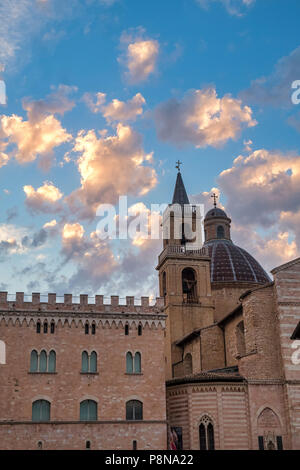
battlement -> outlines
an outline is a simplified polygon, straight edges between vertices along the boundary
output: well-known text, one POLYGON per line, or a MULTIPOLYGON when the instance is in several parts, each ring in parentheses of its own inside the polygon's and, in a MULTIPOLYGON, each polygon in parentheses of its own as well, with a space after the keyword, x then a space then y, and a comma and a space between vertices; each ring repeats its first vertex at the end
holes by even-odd
POLYGON ((64 296, 58 296, 54 293, 49 293, 47 296, 39 293, 32 293, 31 298, 23 292, 16 292, 15 299, 9 300, 10 295, 6 292, 0 292, 0 310, 47 311, 90 312, 109 313, 147 313, 152 314, 161 312, 164 304, 163 298, 157 297, 155 301, 154 305, 150 305, 149 297, 141 297, 138 302, 134 296, 126 296, 125 303, 120 303, 120 296, 111 296, 109 304, 104 302, 106 298, 102 295, 97 295, 92 298, 94 302, 90 302, 91 297, 86 294, 82 294, 78 297, 74 297, 80 301, 74 303, 72 294, 64 294, 64 296))

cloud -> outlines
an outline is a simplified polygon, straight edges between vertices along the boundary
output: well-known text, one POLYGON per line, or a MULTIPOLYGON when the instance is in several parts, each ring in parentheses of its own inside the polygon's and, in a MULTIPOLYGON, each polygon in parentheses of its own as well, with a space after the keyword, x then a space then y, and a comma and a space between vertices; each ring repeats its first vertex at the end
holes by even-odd
POLYGON ((56 212, 61 210, 61 206, 59 202, 63 196, 63 194, 53 183, 49 182, 44 182, 43 186, 39 187, 36 191, 31 185, 24 185, 23 189, 26 195, 26 199, 25 202, 27 206, 31 211, 36 213, 41 212, 56 212))
POLYGON ((118 61, 126 67, 125 76, 129 83, 134 84, 145 81, 148 77, 156 71, 157 61, 159 53, 159 43, 157 40, 144 38, 145 32, 143 28, 138 28, 134 33, 123 33, 121 37, 121 45, 126 47, 125 53, 118 58, 118 61))
POLYGON ((18 210, 17 206, 16 206, 9 208, 6 212, 6 223, 8 223, 12 220, 18 216, 18 210))
POLYGON ((229 14, 240 17, 244 15, 249 7, 255 3, 255 0, 196 0, 199 5, 204 9, 208 9, 209 5, 213 3, 219 2, 223 4, 229 14))
POLYGON ((241 97, 249 103, 257 104, 261 106, 269 106, 287 108, 292 107, 292 101, 291 99, 293 91, 291 87, 292 83, 300 78, 300 45, 288 55, 281 58, 276 64, 270 75, 261 77, 256 79, 251 82, 251 86, 247 89, 241 92, 241 97))
POLYGON ((69 289, 83 292, 82 291, 83 288, 89 291, 97 291, 101 285, 109 280, 113 272, 117 268, 118 264, 107 242, 99 239, 95 231, 89 235, 85 235, 84 227, 78 223, 68 224, 64 225, 62 232, 62 253, 65 258, 65 262, 72 261, 76 266, 76 271, 70 278, 68 282, 69 289))
POLYGON ((0 224, 0 253, 1 257, 17 253, 20 253, 24 251, 24 248, 22 243, 22 239, 28 234, 28 230, 23 227, 18 227, 12 224, 6 223, 2 223, 4 224, 0 224))
POLYGON ((267 228, 278 222, 281 211, 296 211, 300 209, 300 156, 290 153, 284 154, 278 151, 269 151, 264 149, 260 149, 252 152, 249 156, 240 156, 235 159, 232 167, 221 172, 218 178, 218 185, 227 198, 226 206, 235 220, 239 220, 240 223, 257 224, 267 228))
POLYGON ((27 111, 28 119, 26 122, 21 116, 13 115, 9 116, 3 115, 0 118, 0 138, 4 139, 0 143, 0 150, 5 150, 8 145, 15 144, 16 148, 12 153, 2 158, 2 164, 7 163, 8 158, 14 155, 17 161, 22 164, 31 162, 39 158, 39 163, 43 168, 48 169, 53 158, 53 152, 54 148, 62 144, 71 140, 72 136, 62 127, 60 121, 53 114, 61 114, 73 108, 74 103, 66 97, 74 88, 61 85, 58 90, 50 95, 44 100, 33 101, 23 100, 23 108, 27 111))
POLYGON ((129 126, 117 124, 116 135, 97 138, 94 130, 78 132, 73 151, 80 154, 77 160, 77 165, 81 178, 81 187, 69 195, 66 199, 72 211, 84 218, 93 218, 100 203, 105 203, 115 204, 118 200, 119 195, 144 195, 156 185, 157 179, 155 170, 149 166, 144 166, 143 163, 152 161, 152 154, 145 154, 143 149, 141 136, 129 126))
POLYGON ((93 113, 97 113, 101 112, 107 121, 109 123, 118 121, 119 122, 135 121, 137 117, 143 113, 143 106, 146 102, 143 96, 138 92, 132 99, 125 102, 121 101, 117 99, 113 99, 110 103, 105 105, 106 94, 98 92, 94 95, 90 93, 85 93, 82 100, 86 103, 89 108, 93 113))
POLYGON ((171 99, 159 105, 155 112, 155 120, 158 136, 161 140, 171 142, 178 145, 185 144, 194 144, 197 148, 209 146, 220 147, 229 139, 237 139, 243 128, 255 126, 257 123, 252 117, 252 110, 247 106, 242 106, 241 100, 232 98, 228 93, 222 98, 218 98, 215 89, 211 87, 201 90, 191 90, 185 94, 181 100, 171 99))
POLYGON ((297 245, 296 241, 291 238, 291 233, 278 228, 274 228, 271 233, 263 235, 256 230, 247 226, 243 226, 238 223, 234 222, 232 226, 232 238, 235 243, 248 251, 254 258, 258 260, 265 269, 269 271, 275 267, 296 258, 300 255, 300 245, 297 245))

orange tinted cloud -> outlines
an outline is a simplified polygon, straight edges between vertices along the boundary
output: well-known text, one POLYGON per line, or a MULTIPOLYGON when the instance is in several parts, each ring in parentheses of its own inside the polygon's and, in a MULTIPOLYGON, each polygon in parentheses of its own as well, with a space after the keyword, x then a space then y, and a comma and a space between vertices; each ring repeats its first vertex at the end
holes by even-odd
POLYGON ((34 161, 39 158, 41 167, 47 168, 50 166, 53 155, 54 148, 66 142, 70 141, 72 137, 62 126, 60 122, 54 115, 54 113, 61 114, 69 110, 74 106, 73 102, 69 100, 67 96, 74 88, 68 87, 62 85, 54 93, 50 95, 44 100, 32 101, 23 101, 23 107, 27 112, 28 120, 24 120, 23 117, 15 115, 8 116, 4 115, 0 118, 0 137, 3 141, 2 145, 15 144, 16 148, 10 155, 15 157, 18 162, 22 164, 34 161))
POLYGON ((30 185, 24 185, 23 189, 26 195, 26 199, 25 202, 28 207, 35 212, 56 212, 60 210, 60 206, 58 203, 63 196, 60 190, 56 187, 50 182, 46 182, 36 190, 30 185))
POLYGON ((72 211, 79 213, 82 218, 94 218, 99 203, 107 203, 116 204, 119 195, 144 195, 157 184, 157 178, 155 170, 149 166, 144 166, 143 163, 151 161, 152 155, 144 153, 141 136, 129 126, 118 124, 115 135, 98 138, 93 130, 79 132, 75 141, 74 151, 79 153, 77 164, 81 179, 81 187, 66 198, 72 211))
POLYGON ((145 81, 148 77, 156 71, 157 61, 159 53, 159 44, 157 40, 151 39, 145 39, 144 36, 145 31, 141 28, 140 28, 133 34, 123 34, 121 38, 121 44, 126 45, 126 53, 117 60, 126 67, 125 76, 128 81, 133 84, 145 81))
POLYGON ((113 99, 109 104, 105 104, 106 94, 100 92, 93 95, 87 92, 83 97, 83 99, 92 112, 97 113, 101 112, 105 118, 109 122, 118 121, 120 122, 135 121, 137 117, 143 113, 143 106, 146 102, 143 96, 138 92, 132 99, 125 102, 121 101, 117 99, 113 99))
POLYGON ((235 99, 226 94, 223 98, 218 98, 215 88, 208 88, 201 90, 191 90, 185 94, 182 100, 172 99, 159 105, 155 112, 155 119, 158 136, 162 140, 172 142, 178 145, 185 144, 192 144, 199 148, 208 146, 219 147, 223 145, 230 139, 237 139, 241 133, 242 129, 255 126, 257 123, 252 117, 252 110, 247 106, 243 106, 241 100, 235 99))

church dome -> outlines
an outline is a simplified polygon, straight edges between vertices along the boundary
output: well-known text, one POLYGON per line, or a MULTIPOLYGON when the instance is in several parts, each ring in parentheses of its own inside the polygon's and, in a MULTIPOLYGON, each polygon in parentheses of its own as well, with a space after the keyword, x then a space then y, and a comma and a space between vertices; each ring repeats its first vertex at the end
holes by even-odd
POLYGON ((211 258, 211 282, 243 282, 259 284, 264 284, 270 282, 270 279, 267 274, 258 262, 245 250, 232 243, 232 241, 223 239, 221 240, 214 239, 216 240, 207 241, 205 244, 209 251, 209 255, 211 258))
POLYGON ((213 208, 206 213, 205 219, 212 217, 223 217, 227 218, 227 216, 225 212, 221 209, 217 207, 215 207, 213 208))

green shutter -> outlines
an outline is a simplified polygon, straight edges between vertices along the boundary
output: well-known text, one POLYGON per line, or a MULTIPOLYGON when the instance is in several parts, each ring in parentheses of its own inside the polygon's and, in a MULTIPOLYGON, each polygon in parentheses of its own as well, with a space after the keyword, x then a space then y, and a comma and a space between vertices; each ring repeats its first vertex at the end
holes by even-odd
POLYGON ((82 354, 82 372, 88 372, 89 370, 89 359, 88 354, 85 350, 82 354))
POLYGON ((80 403, 80 421, 87 421, 88 419, 88 401, 86 400, 80 403))
POLYGON ((141 355, 138 351, 135 355, 134 360, 134 372, 137 373, 141 373, 141 355))
POLYGON ((45 350, 41 351, 39 361, 39 372, 47 372, 47 355, 45 350))
POLYGON ((97 354, 94 350, 91 354, 90 359, 90 372, 94 372, 93 373, 97 372, 97 354))
POLYGON ((88 405, 88 420, 91 421, 96 421, 97 419, 97 403, 95 401, 91 400, 89 400, 88 405))
POLYGON ((50 421, 50 404, 48 401, 44 400, 36 400, 32 405, 32 421, 37 422, 46 421, 50 421))
POLYGON ((30 362, 30 372, 37 372, 38 368, 38 356, 37 351, 33 350, 31 353, 30 362))
POLYGON ((133 358, 131 353, 129 352, 127 352, 126 357, 126 372, 129 373, 133 373, 133 358))
POLYGON ((41 412, 40 417, 41 415, 41 421, 50 421, 50 404, 49 402, 45 400, 41 400, 41 412))
POLYGON ((133 412, 133 401, 128 401, 126 404, 126 420, 132 420, 134 419, 133 412))
POLYGON ((48 372, 50 372, 54 373, 56 370, 56 354, 54 350, 50 351, 49 358, 48 368, 48 372))

